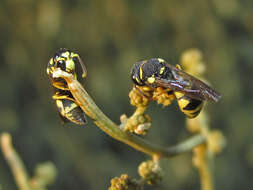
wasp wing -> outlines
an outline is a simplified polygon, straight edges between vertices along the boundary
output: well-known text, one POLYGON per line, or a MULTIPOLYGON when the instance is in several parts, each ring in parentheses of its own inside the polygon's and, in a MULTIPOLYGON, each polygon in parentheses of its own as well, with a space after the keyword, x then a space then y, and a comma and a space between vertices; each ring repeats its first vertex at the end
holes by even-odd
POLYGON ((221 96, 219 93, 209 86, 203 82, 191 75, 169 64, 165 65, 170 68, 172 72, 173 76, 173 78, 169 78, 169 79, 165 78, 157 77, 153 85, 168 88, 175 91, 184 92, 186 96, 194 99, 201 100, 213 101, 218 102, 221 96))

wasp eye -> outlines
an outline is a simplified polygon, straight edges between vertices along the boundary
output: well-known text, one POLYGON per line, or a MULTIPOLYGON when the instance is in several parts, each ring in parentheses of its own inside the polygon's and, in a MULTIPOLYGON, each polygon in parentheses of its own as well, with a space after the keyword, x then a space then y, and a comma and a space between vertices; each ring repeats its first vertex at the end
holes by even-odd
POLYGON ((60 60, 58 61, 56 66, 60 68, 64 71, 65 71, 66 67, 65 62, 62 60, 60 60))
POLYGON ((78 61, 77 57, 72 57, 73 60, 76 64, 78 61))
POLYGON ((132 78, 133 82, 137 85, 141 85, 141 83, 137 76, 133 75, 132 78))

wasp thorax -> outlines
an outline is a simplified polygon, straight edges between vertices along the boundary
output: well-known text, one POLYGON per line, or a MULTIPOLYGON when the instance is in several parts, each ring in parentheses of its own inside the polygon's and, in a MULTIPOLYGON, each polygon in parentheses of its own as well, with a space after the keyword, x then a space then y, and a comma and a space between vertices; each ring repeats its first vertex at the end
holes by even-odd
POLYGON ((166 66, 166 62, 163 59, 159 58, 153 58, 148 60, 147 60, 145 64, 143 64, 141 68, 142 70, 143 76, 143 80, 146 81, 150 84, 151 84, 156 81, 155 80, 156 77, 163 78, 167 77, 168 75, 169 70, 166 66))
POLYGON ((143 64, 141 68, 143 72, 143 78, 148 78, 152 76, 152 75, 156 75, 159 74, 160 69, 162 66, 158 59, 155 58, 151 59, 145 62, 147 63, 143 64))

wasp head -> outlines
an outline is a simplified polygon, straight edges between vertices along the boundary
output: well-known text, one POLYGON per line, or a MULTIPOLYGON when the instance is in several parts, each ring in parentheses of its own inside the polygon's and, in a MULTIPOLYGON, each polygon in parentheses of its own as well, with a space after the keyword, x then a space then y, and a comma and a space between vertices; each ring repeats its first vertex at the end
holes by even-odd
POLYGON ((69 73, 70 73, 76 76, 75 67, 76 67, 76 63, 80 63, 83 70, 83 77, 85 77, 87 72, 86 73, 86 69, 83 63, 78 54, 75 53, 65 48, 60 48, 50 60, 48 64, 47 74, 51 76, 53 71, 57 68, 59 68, 63 71, 69 73))
POLYGON ((145 85, 145 81, 142 80, 141 77, 142 79, 142 74, 140 73, 141 69, 142 66, 145 61, 141 61, 139 62, 138 62, 135 64, 134 65, 131 72, 131 78, 133 82, 137 85, 141 86, 145 85))
POLYGON ((77 61, 76 57, 72 56, 74 55, 74 53, 67 49, 63 48, 59 50, 55 53, 55 54, 53 58, 54 63, 54 67, 56 68, 60 68, 61 70, 66 72, 71 73, 73 74, 75 71, 75 64, 77 61))

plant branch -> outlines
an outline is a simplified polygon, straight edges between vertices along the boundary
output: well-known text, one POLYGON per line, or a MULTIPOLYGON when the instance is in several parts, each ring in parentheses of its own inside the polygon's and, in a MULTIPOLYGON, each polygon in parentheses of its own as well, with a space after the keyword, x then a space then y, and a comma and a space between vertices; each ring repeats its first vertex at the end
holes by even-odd
MULTIPOLYGON (((199 115, 199 116, 193 119, 187 119, 187 128, 192 132, 198 132, 204 136, 208 139, 206 145, 201 145, 193 149, 194 154, 193 157, 193 163, 199 171, 201 184, 201 190, 213 190, 214 188, 213 170, 214 152, 211 147, 211 144, 219 144, 219 138, 210 138, 211 132, 207 120, 207 115, 203 110, 199 115)), ((196 77, 204 79, 203 75, 206 71, 202 53, 197 49, 191 49, 184 52, 181 57, 181 63, 183 66, 185 71, 191 74, 196 77)), ((215 146, 220 148, 220 146, 215 146)))
POLYGON ((9 166, 10 167, 16 183, 19 190, 45 190, 47 185, 48 185, 54 182, 56 177, 56 169, 54 165, 50 162, 47 162, 40 164, 36 167, 35 174, 36 175, 31 178, 29 176, 25 166, 22 160, 16 151, 12 144, 12 142, 11 135, 7 133, 2 133, 0 136, 0 143, 2 150, 4 156, 9 166))
POLYGON ((204 136, 200 135, 193 136, 193 137, 178 145, 168 148, 162 147, 134 135, 130 133, 122 131, 119 126, 118 126, 112 121, 101 111, 78 81, 74 79, 72 75, 58 69, 53 72, 53 77, 61 77, 65 79, 71 92, 75 99, 82 109, 94 122, 99 128, 109 135, 115 139, 120 141, 136 149, 152 156, 159 157, 166 157, 168 158, 191 150, 198 145, 202 144, 206 142, 206 138, 204 136))
POLYGON ((11 138, 11 136, 7 133, 3 133, 0 138, 1 146, 3 154, 9 165, 11 169, 15 179, 17 185, 20 190, 30 190, 32 189, 29 183, 29 177, 27 173, 26 169, 23 162, 15 150, 12 145, 11 138))

